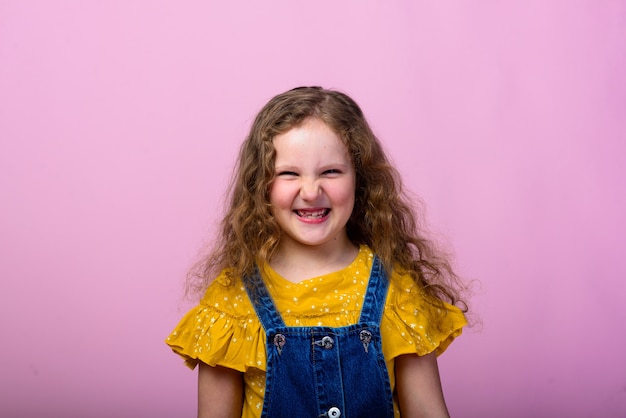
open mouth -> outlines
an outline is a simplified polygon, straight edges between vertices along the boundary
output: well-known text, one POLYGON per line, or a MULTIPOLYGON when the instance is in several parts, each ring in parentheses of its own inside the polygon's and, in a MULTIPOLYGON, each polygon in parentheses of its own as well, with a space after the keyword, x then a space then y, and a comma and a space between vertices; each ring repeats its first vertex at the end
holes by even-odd
POLYGON ((328 215, 330 211, 330 209, 326 208, 325 209, 305 210, 302 209, 298 210, 294 210, 294 213, 299 217, 307 219, 317 219, 322 218, 328 215))

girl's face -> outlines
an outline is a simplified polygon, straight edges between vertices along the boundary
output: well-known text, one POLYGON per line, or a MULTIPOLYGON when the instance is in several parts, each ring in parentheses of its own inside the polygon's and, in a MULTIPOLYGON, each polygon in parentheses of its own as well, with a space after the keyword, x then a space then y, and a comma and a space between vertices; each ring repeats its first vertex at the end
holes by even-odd
POLYGON ((348 151, 338 135, 323 122, 317 119, 309 119, 301 125, 275 137, 273 143, 276 152, 275 159, 275 176, 270 189, 270 202, 273 208, 273 214, 284 233, 279 247, 292 246, 325 246, 331 249, 343 250, 345 245, 351 245, 346 232, 346 225, 353 210, 355 198, 355 172, 348 151))

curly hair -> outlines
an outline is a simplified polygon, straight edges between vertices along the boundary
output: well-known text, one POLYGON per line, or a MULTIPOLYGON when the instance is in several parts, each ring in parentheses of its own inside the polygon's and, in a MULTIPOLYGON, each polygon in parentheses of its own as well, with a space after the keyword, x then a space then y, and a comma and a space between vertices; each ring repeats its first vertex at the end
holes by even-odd
POLYGON ((346 226, 348 237, 356 245, 368 245, 379 257, 388 273, 393 268, 411 276, 429 299, 437 303, 443 301, 459 306, 467 312, 467 306, 461 297, 463 287, 448 259, 426 235, 414 204, 404 193, 399 173, 390 163, 358 104, 344 93, 319 87, 298 87, 276 96, 267 103, 255 118, 249 134, 241 147, 234 177, 231 184, 227 209, 216 240, 210 250, 188 274, 188 292, 203 291, 217 274, 225 268, 229 275, 243 277, 252 273, 257 263, 266 263, 271 260, 281 237, 281 230, 273 215, 268 194, 275 174, 273 138, 313 118, 323 121, 339 136, 347 148, 353 164, 356 178, 355 201, 353 212, 346 226))

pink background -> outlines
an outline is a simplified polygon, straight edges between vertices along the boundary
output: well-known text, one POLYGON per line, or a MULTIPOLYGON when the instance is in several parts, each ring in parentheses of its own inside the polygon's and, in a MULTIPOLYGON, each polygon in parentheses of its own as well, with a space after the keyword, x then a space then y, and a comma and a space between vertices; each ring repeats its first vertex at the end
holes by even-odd
POLYGON ((450 411, 457 417, 626 417, 626 307, 626 190, 626 3, 622 1, 366 1, 360 0, 301 2, 282 0, 258 2, 153 1, 143 0, 89 1, 1 0, 0 5, 0 415, 4 417, 192 417, 195 413, 195 377, 162 342, 189 305, 181 303, 183 274, 216 222, 235 153, 257 111, 272 95, 301 84, 343 89, 359 102, 402 173, 407 186, 425 199, 431 225, 454 248, 460 273, 480 282, 473 302, 483 324, 467 331, 439 360, 450 411))

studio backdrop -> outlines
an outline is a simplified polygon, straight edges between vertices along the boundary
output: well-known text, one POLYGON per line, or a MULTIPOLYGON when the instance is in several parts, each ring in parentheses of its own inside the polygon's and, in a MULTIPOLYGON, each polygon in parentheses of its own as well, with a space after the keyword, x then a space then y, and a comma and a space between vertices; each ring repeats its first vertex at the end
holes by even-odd
POLYGON ((454 253, 459 274, 473 284, 473 323, 439 360, 448 407, 454 417, 626 417, 625 355, 626 201, 626 3, 620 0, 472 1, 296 1, 0 0, 0 415, 4 417, 195 417, 196 378, 162 342, 190 304, 182 299, 186 271, 216 228, 237 151, 257 111, 273 95, 300 85, 318 85, 347 92, 359 103, 403 177, 406 188, 423 199, 432 234, 454 253))

